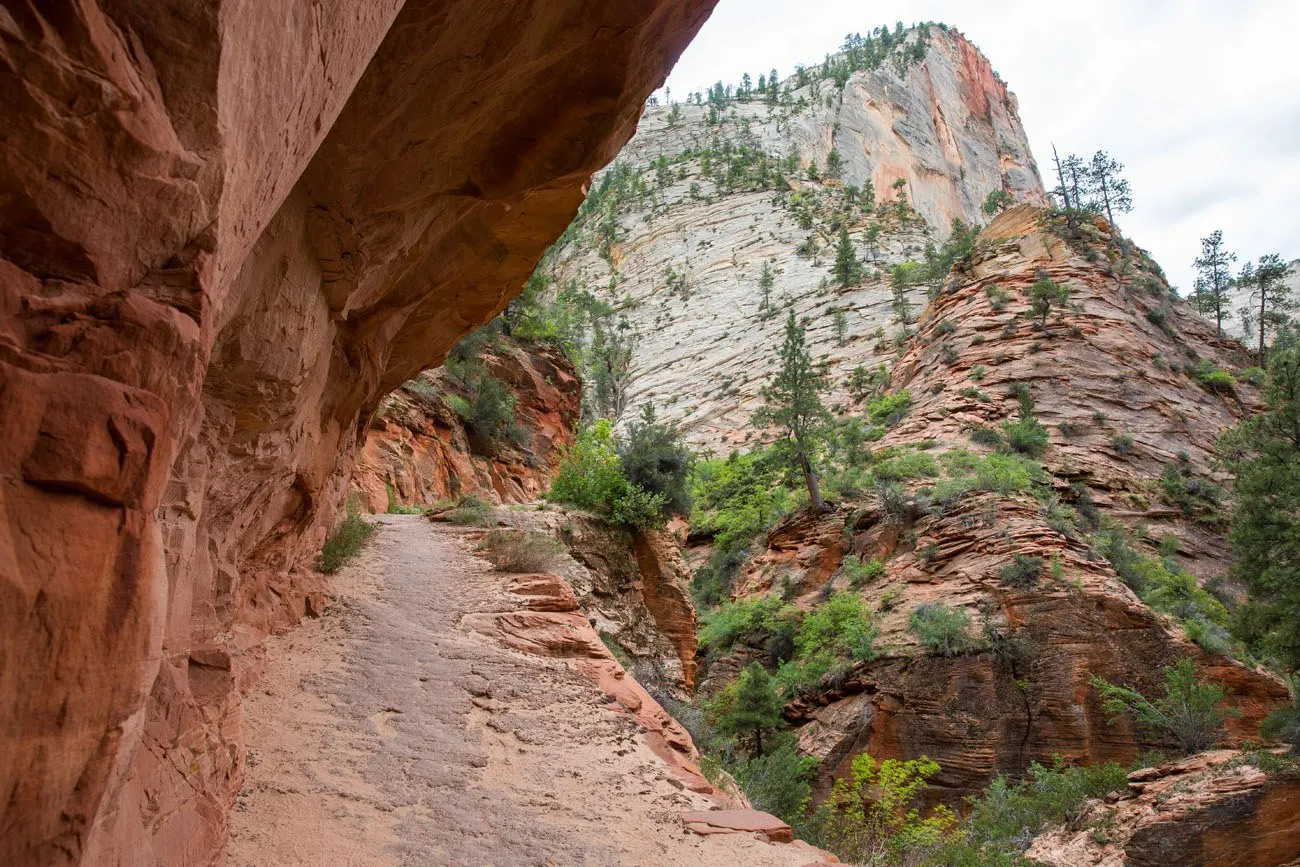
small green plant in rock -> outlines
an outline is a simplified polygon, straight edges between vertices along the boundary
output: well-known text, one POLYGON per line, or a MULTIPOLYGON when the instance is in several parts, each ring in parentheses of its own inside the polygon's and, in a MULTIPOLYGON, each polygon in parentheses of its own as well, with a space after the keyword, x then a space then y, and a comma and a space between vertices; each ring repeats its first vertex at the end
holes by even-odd
POLYGON ((912 396, 909 391, 904 390, 891 395, 886 395, 872 399, 868 403, 868 417, 873 424, 890 427, 898 423, 904 417, 910 409, 912 404, 912 396))
POLYGON ((1041 578, 1046 568, 1046 563, 1042 558, 1018 553, 1014 555, 1012 561, 1004 566, 999 573, 999 578, 1002 584, 1016 588, 1027 589, 1035 587, 1041 578))
POLYGON ((844 557, 841 568, 844 575, 848 578, 851 587, 859 589, 883 576, 885 569, 884 563, 877 559, 863 560, 860 556, 851 554, 844 557))
POLYGON ((362 518, 359 501, 353 496, 347 503, 345 519, 328 539, 323 547, 317 562, 317 569, 326 574, 333 574, 358 552, 365 542, 376 531, 376 525, 362 518))
POLYGON ((909 629, 933 652, 946 657, 955 656, 975 649, 978 644, 970 632, 971 620, 965 609, 951 607, 940 601, 917 606, 909 617, 909 629))

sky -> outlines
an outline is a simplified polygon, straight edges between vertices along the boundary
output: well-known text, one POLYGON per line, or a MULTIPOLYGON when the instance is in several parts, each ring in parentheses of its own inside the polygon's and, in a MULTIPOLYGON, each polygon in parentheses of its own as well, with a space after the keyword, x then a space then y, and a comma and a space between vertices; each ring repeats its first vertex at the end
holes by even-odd
POLYGON ((735 83, 746 70, 754 77, 776 66, 782 78, 838 49, 845 35, 896 22, 936 21, 955 26, 982 50, 1019 99, 1020 114, 1041 172, 1049 172, 1052 143, 1060 152, 1088 156, 1102 148, 1125 164, 1135 210, 1118 221, 1127 236, 1150 251, 1184 295, 1191 290, 1200 238, 1219 228, 1241 263, 1275 251, 1288 260, 1300 257, 1300 7, 1300 0, 1095 0, 1085 4, 1040 0, 722 0, 667 80, 675 100, 718 80, 735 83))

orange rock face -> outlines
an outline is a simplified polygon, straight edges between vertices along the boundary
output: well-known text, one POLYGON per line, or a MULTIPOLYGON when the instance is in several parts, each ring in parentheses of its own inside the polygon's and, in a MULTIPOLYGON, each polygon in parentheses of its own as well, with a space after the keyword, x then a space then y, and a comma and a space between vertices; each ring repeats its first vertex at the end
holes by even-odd
POLYGON ((1289 775, 1270 775, 1251 764, 1243 763, 1239 754, 1222 751, 1204 754, 1165 767, 1144 769, 1130 775, 1129 790, 1095 804, 1080 823, 1042 835, 1026 853, 1034 861, 1054 867, 1166 867, 1170 865, 1237 865, 1241 867, 1276 867, 1293 864, 1300 855, 1300 781, 1289 775))
POLYGON ((0 862, 13 865, 215 863, 223 852, 226 811, 241 782, 243 752, 238 694, 256 677, 258 640, 315 609, 322 587, 308 569, 343 500, 345 480, 373 409, 383 394, 439 361, 459 337, 500 310, 574 213, 587 179, 629 138, 647 96, 706 17, 713 0, 662 0, 633 4, 382 0, 232 2, 84 2, 51 13, 47 3, 8 4, 0 18, 0 97, 7 133, 0 145, 0 502, 7 531, 0 540, 0 792, 0 862))
MULTIPOLYGON (((739 580, 738 595, 780 592, 801 608, 813 608, 826 593, 850 588, 837 566, 848 553, 884 561, 885 573, 860 589, 879 616, 878 657, 786 706, 804 751, 821 759, 820 792, 863 751, 879 758, 929 756, 942 766, 931 795, 952 802, 985 787, 997 773, 1022 774, 1032 761, 1129 762, 1145 749, 1173 746, 1123 720, 1110 724, 1089 681, 1095 675, 1158 696, 1162 667, 1191 656, 1202 676, 1222 683, 1244 714, 1228 725, 1228 742, 1257 737, 1261 719, 1288 699, 1281 681, 1191 643, 1175 620, 1146 606, 1092 547, 1084 527, 1063 531, 1049 522, 1047 505, 1029 496, 983 492, 891 516, 871 497, 820 517, 796 513, 777 525, 739 580), (907 626, 910 613, 927 602, 965 609, 980 649, 950 657, 932 655, 907 626), (999 572, 1019 554, 1056 564, 1057 578, 1044 575, 1031 587, 1007 586, 999 572), (1003 653, 993 652, 990 636, 1003 643, 1003 653)), ((958 449, 989 453, 969 436, 975 425, 995 426, 1019 417, 1014 387, 1027 388, 1052 443, 1040 459, 1059 509, 1088 498, 1099 514, 1120 525, 1145 528, 1150 541, 1168 533, 1179 541, 1179 565, 1205 579, 1223 575, 1227 563, 1222 518, 1201 509, 1192 514, 1161 501, 1160 473, 1173 463, 1195 478, 1213 478, 1213 442, 1256 398, 1247 385, 1230 394, 1208 391, 1183 369, 1202 359, 1229 370, 1239 366, 1234 350, 1171 294, 1152 263, 1136 254, 1127 274, 1107 260, 1100 224, 1084 234, 1094 240, 1073 246, 1040 227, 1041 212, 1025 207, 1006 213, 984 231, 984 243, 933 303, 893 373, 893 387, 911 392, 913 408, 876 448, 922 444, 931 456, 958 449), (1027 321, 1028 289, 1043 272, 1071 289, 1071 306, 1041 329, 1027 321), (1128 450, 1112 446, 1119 434, 1133 437, 1128 450)), ((706 690, 721 683, 711 670, 704 678, 706 690)), ((935 480, 909 482, 913 493, 935 480)))
POLYGON ((508 342, 485 358, 489 371, 508 386, 516 401, 516 427, 524 433, 519 443, 504 436, 491 455, 477 454, 464 422, 441 401, 439 394, 459 394, 458 384, 443 370, 426 371, 383 399, 372 421, 353 472, 352 484, 369 512, 382 512, 394 506, 425 505, 473 493, 497 502, 515 503, 533 500, 549 487, 560 448, 571 443, 580 412, 581 384, 571 363, 559 350, 543 346, 523 346, 508 342))

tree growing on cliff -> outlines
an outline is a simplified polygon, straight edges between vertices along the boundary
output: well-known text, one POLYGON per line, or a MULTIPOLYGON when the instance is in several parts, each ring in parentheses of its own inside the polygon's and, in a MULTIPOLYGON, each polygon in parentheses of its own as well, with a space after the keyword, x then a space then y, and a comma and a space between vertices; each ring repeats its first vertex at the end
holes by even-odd
POLYGON ((1253 326, 1257 334, 1257 363, 1263 366, 1266 352, 1266 334, 1271 330, 1277 333, 1290 322, 1290 314, 1295 306, 1290 286, 1286 282, 1288 266, 1277 253, 1260 257, 1257 264, 1247 263, 1237 279, 1239 285, 1248 289, 1250 296, 1250 306, 1242 311, 1243 325, 1253 326))
POLYGON ((862 275, 862 265, 857 255, 848 232, 847 226, 842 225, 840 229, 836 251, 836 257, 833 269, 834 276, 841 286, 846 288, 860 282, 862 275))
POLYGON ((765 319, 769 317, 773 309, 771 301, 771 292, 774 286, 774 275, 769 263, 764 260, 758 283, 761 294, 759 310, 761 317, 765 319))
POLYGON ((1008 192, 1002 189, 998 189, 989 193, 980 209, 985 216, 991 217, 995 216, 1010 207, 1015 203, 1014 197, 1008 192))
POLYGON ((1132 687, 1114 685, 1099 677, 1093 677, 1091 684, 1103 697, 1103 708, 1112 720, 1129 714, 1140 726, 1166 735, 1176 742, 1181 751, 1188 755, 1210 748, 1222 737, 1227 720, 1241 715, 1241 709, 1225 705, 1226 693, 1220 685, 1199 680, 1191 659, 1184 658, 1174 665, 1164 667, 1164 695, 1152 701, 1132 687))
POLYGON ((781 444, 803 476, 811 505, 816 511, 825 511, 827 507, 821 494, 817 460, 817 455, 832 419, 821 398, 827 387, 827 375, 824 367, 814 363, 807 346, 805 329, 800 326, 792 309, 788 315, 784 340, 779 352, 781 365, 771 382, 762 391, 766 405, 754 415, 754 423, 760 427, 774 426, 784 431, 781 444))
POLYGON ((825 176, 828 178, 840 178, 843 171, 843 157, 837 149, 832 149, 827 156, 825 176))
POLYGON ((1116 230, 1115 213, 1130 213, 1133 207, 1130 184, 1122 175, 1124 165, 1100 149, 1094 155, 1086 168, 1087 184, 1093 196, 1091 208, 1105 213, 1112 228, 1116 230))
POLYGON ((1058 311, 1069 303, 1070 291, 1067 286, 1054 282, 1045 273, 1041 273, 1036 281, 1030 288, 1030 306, 1029 311, 1041 329, 1046 329, 1048 319, 1054 309, 1058 311))
POLYGON ((1192 263, 1198 274, 1193 302, 1198 311, 1215 318, 1218 337, 1223 335, 1222 323, 1225 316, 1231 283, 1231 267, 1238 257, 1224 247, 1220 229, 1201 239, 1201 254, 1192 263))
POLYGON ((717 729, 724 735, 753 738, 752 757, 756 758, 763 754, 763 735, 778 728, 783 724, 782 703, 773 679, 767 670, 757 661, 752 661, 743 671, 738 679, 725 689, 714 705, 717 729))
POLYGON ((1230 541, 1238 558, 1231 573, 1251 588, 1252 600, 1237 611, 1234 629, 1253 651, 1278 659, 1284 667, 1300 670, 1300 342, 1293 333, 1283 333, 1275 345, 1268 369, 1264 411, 1238 424, 1220 439, 1219 452, 1228 468, 1235 473, 1237 501, 1230 541))
POLYGON ((630 423, 626 439, 618 445, 618 454, 624 473, 632 484, 664 499, 664 513, 685 515, 689 513, 690 499, 687 492, 686 481, 692 458, 676 427, 656 420, 653 406, 647 403, 643 408, 640 419, 630 423))

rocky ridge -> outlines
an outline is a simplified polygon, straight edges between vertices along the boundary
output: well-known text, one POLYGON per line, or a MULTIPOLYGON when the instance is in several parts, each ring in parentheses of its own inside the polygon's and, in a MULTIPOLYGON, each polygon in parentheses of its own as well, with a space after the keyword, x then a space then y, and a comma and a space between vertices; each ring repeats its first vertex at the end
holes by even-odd
MULTIPOLYGON (((904 484, 913 497, 899 514, 874 497, 849 495, 832 514, 796 513, 777 525, 734 584, 737 598, 780 592, 803 610, 851 584, 841 565, 846 554, 884 561, 884 572, 857 590, 881 615, 876 659, 801 695, 786 708, 804 751, 821 759, 821 792, 862 751, 879 758, 928 755, 942 766, 933 796, 948 800, 982 789, 996 773, 1022 774, 1031 761, 1129 762, 1144 750, 1169 746, 1125 722, 1109 724, 1088 681, 1093 675, 1158 693, 1161 666, 1191 656, 1204 676, 1224 684, 1244 715, 1229 726, 1232 741, 1254 738, 1260 719, 1288 698, 1282 682, 1190 641, 1178 620, 1149 607, 1092 547, 1088 522, 1100 519, 1135 530, 1134 545, 1154 557, 1154 539, 1177 538, 1177 563, 1205 579, 1223 576, 1222 516, 1208 506, 1185 508, 1164 501, 1163 469, 1174 465, 1182 481, 1215 478, 1210 459, 1214 438, 1256 400, 1248 385, 1226 394, 1200 385, 1193 372, 1201 360, 1230 370, 1249 363, 1237 343, 1221 340, 1171 292, 1154 264, 1135 248, 1119 255, 1102 220, 1066 241, 1044 211, 1022 206, 993 222, 927 311, 893 373, 892 387, 913 395, 912 409, 873 448, 881 459, 911 452, 932 456, 937 476, 951 454, 987 454, 970 433, 1017 418, 1018 393, 1026 392, 1051 441, 1042 459, 1046 489, 1036 497, 977 490, 935 502, 935 478, 924 474, 904 484), (909 628, 909 614, 928 602, 968 611, 976 647, 952 657, 932 655, 909 628), (1027 322, 1028 287, 1045 276, 1070 287, 1070 303, 1041 326, 1027 322), (999 574, 1016 556, 1037 558, 1044 572, 1024 586, 1009 585, 999 574)), ((702 672, 702 690, 717 689, 756 650, 748 647, 702 672)))
MULTIPOLYGON (((837 375, 836 400, 844 400, 846 374, 858 364, 871 368, 892 358, 896 319, 887 272, 893 265, 922 259, 926 245, 946 238, 954 218, 974 225, 987 194, 1001 190, 1017 201, 1043 202, 1043 189, 1009 90, 974 46, 953 29, 929 27, 924 58, 901 69, 895 60, 853 73, 842 86, 821 65, 787 81, 789 99, 771 106, 758 94, 721 108, 703 104, 649 107, 635 136, 601 180, 630 171, 629 192, 593 190, 600 203, 575 224, 552 252, 545 271, 557 287, 576 283, 612 305, 630 335, 631 360, 619 383, 617 412, 649 403, 698 445, 723 451, 745 442, 760 388, 772 369, 786 304, 808 321, 810 343, 837 375), (866 280, 845 290, 828 284, 837 228, 842 221, 866 267, 866 280), (809 175, 810 163, 824 168, 833 148, 844 163, 838 178, 809 175), (871 208, 846 203, 846 190, 875 189, 871 208), (774 274, 767 310, 760 282, 764 265, 774 274), (811 256, 798 252, 811 239, 822 251, 811 256)), ((915 286, 906 292, 914 312, 924 307, 924 289, 915 286)))

